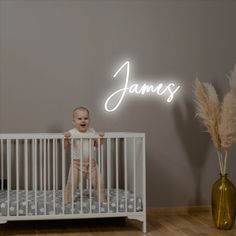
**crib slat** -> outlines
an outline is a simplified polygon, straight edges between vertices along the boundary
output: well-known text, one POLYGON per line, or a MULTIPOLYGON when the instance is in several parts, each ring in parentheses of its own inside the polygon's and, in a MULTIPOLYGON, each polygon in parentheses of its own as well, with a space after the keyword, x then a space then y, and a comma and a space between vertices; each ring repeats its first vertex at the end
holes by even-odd
POLYGON ((56 140, 55 145, 55 172, 56 184, 55 182, 56 186, 56 190, 58 190, 58 141, 60 140, 56 139, 55 142, 56 140))
POLYGON ((104 138, 101 139, 103 140, 100 144, 100 151, 101 155, 100 153, 101 159, 100 167, 99 169, 101 177, 102 189, 104 197, 103 201, 104 200, 105 202, 106 198, 105 192, 104 179, 104 138))
POLYGON ((55 164, 56 166, 55 159, 55 153, 56 155, 55 150, 55 139, 53 139, 53 208, 54 216, 56 212, 55 205, 56 197, 55 197, 56 181, 56 175, 55 164))
POLYGON ((34 148, 34 153, 33 157, 34 161, 34 182, 35 198, 35 216, 38 215, 37 212, 37 139, 35 139, 33 140, 34 148))
POLYGON ((136 212, 136 149, 135 136, 133 139, 133 166, 134 170, 133 168, 134 177, 133 181, 134 183, 134 212, 136 212))
POLYGON ((16 215, 19 216, 19 141, 17 138, 16 143, 16 205, 17 203, 16 210, 16 215))
POLYGON ((125 210, 127 213, 127 205, 128 201, 127 196, 127 138, 124 138, 124 160, 125 158, 124 162, 125 161, 124 165, 125 179, 125 210))
POLYGON ((62 145, 61 149, 62 155, 62 198, 63 212, 63 216, 65 213, 65 167, 66 169, 65 164, 65 142, 63 137, 61 140, 62 145))
POLYGON ((101 174, 103 178, 104 176, 104 146, 102 143, 101 148, 101 174))
POLYGON ((74 146, 74 140, 72 137, 71 144, 71 190, 70 188, 71 192, 70 194, 71 196, 71 214, 75 213, 74 212, 74 163, 73 156, 74 152, 73 154, 74 146))
POLYGON ((44 141, 43 144, 43 152, 44 156, 43 154, 44 158, 43 157, 44 165, 43 172, 44 182, 43 180, 44 184, 44 215, 47 215, 46 200, 46 184, 47 186, 46 179, 46 163, 47 151, 46 153, 47 149, 46 151, 47 144, 47 140, 46 139, 42 140, 44 141))
POLYGON ((11 180, 11 140, 7 139, 7 204, 8 202, 7 207, 7 216, 11 215, 10 214, 9 209, 10 211, 10 196, 11 180))
POLYGON ((42 191, 43 187, 43 166, 42 161, 43 163, 42 156, 42 139, 40 139, 39 142, 39 156, 40 162, 39 166, 40 174, 40 191, 42 191))
POLYGON ((91 151, 92 147, 92 141, 90 137, 89 142, 89 148, 90 146, 89 151, 89 197, 90 199, 89 204, 90 202, 89 212, 91 215, 92 211, 92 178, 91 174, 92 170, 92 149, 91 151))
POLYGON ((108 214, 110 211, 110 168, 111 170, 110 165, 110 159, 111 155, 110 157, 111 149, 111 140, 109 137, 107 140, 107 194, 108 210, 108 214))
POLYGON ((101 211, 101 180, 100 169, 101 163, 100 148, 100 138, 97 139, 98 147, 98 165, 97 170, 98 186, 98 198, 99 210, 99 214, 101 211))
POLYGON ((28 216, 28 139, 25 139, 24 142, 24 156, 25 172, 25 192, 26 198, 25 196, 26 200, 26 216, 28 216))
POLYGON ((119 173, 118 158, 118 138, 116 138, 115 145, 115 150, 116 154, 115 152, 116 164, 116 212, 118 212, 119 206, 118 207, 119 203, 119 191, 118 193, 119 185, 119 173))
POLYGON ((143 182, 143 195, 142 193, 143 197, 142 199, 143 201, 143 210, 142 210, 144 215, 143 218, 143 232, 146 233, 146 227, 147 229, 146 222, 146 158, 145 141, 145 135, 142 139, 142 156, 143 164, 142 162, 143 170, 143 174, 142 178, 143 182))
POLYGON ((1 139, 1 188, 2 192, 4 188, 4 163, 3 148, 3 139, 1 139))
POLYGON ((84 139, 80 138, 80 158, 79 156, 80 160, 80 170, 79 175, 80 173, 80 184, 79 182, 80 190, 80 213, 83 213, 83 140, 84 139))
POLYGON ((33 190, 35 190, 35 170, 34 165, 35 167, 34 161, 35 163, 34 150, 35 146, 34 143, 34 139, 32 139, 31 142, 31 149, 32 153, 31 154, 32 160, 32 164, 31 168, 32 172, 32 176, 31 180, 32 182, 33 190))
POLYGON ((48 176, 47 181, 48 179, 48 184, 47 188, 49 191, 51 186, 50 185, 50 139, 46 140, 48 141, 47 146, 48 146, 47 149, 47 158, 48 162, 47 165, 48 169, 47 167, 48 173, 47 178, 48 176))

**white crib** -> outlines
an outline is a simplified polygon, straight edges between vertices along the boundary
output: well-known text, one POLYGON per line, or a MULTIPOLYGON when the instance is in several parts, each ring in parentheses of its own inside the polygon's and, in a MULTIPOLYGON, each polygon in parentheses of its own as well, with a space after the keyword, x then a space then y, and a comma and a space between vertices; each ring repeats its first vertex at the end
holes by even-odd
POLYGON ((68 150, 64 148, 64 139, 63 134, 49 134, 45 133, 41 134, 0 134, 0 223, 6 223, 7 221, 24 220, 74 219, 88 218, 125 217, 138 220, 143 223, 143 232, 146 233, 146 174, 145 151, 145 134, 141 133, 106 133, 102 141, 98 135, 91 134, 80 136, 73 136, 71 141, 79 139, 81 143, 96 140, 98 144, 97 147, 91 148, 89 162, 90 164, 93 151, 97 161, 99 171, 98 180, 103 179, 107 200, 103 202, 99 200, 100 196, 101 187, 98 183, 98 196, 92 187, 91 180, 91 168, 89 168, 89 176, 88 180, 80 184, 80 188, 76 189, 72 189, 72 200, 69 204, 64 202, 64 192, 70 166, 73 157, 72 153, 73 143, 68 150))

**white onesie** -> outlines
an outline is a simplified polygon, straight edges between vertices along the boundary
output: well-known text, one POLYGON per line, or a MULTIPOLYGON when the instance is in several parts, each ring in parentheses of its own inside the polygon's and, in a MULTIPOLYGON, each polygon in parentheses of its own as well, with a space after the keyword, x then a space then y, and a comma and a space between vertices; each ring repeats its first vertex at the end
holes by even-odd
MULTIPOLYGON (((91 146, 89 145, 90 143, 88 138, 77 138, 79 139, 74 139, 73 146, 73 158, 76 159, 80 159, 80 155, 82 152, 82 159, 85 160, 89 160, 90 150, 91 148, 91 157, 94 158, 94 141, 92 138, 91 142, 91 146), (80 151, 80 149, 82 146, 82 151, 80 151), (82 144, 79 143, 82 142, 82 144)), ((94 129, 93 128, 89 128, 86 132, 81 132, 79 131, 75 128, 72 129, 68 131, 70 132, 71 136, 78 135, 82 136, 85 134, 94 134, 96 133, 94 129)))

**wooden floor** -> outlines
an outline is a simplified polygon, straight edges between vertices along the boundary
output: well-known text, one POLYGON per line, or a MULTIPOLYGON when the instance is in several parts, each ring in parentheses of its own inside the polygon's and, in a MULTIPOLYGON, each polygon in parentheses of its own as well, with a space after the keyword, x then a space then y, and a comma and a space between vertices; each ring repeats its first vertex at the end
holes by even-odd
MULTIPOLYGON (((79 220, 40 221, 7 222, 9 223, 0 226, 0 235, 24 235, 28 236, 33 235, 48 235, 52 236, 63 235, 104 236, 108 235, 117 236, 133 236, 146 235, 142 233, 142 226, 139 222, 132 220, 126 220, 122 218, 113 218, 111 219, 101 219, 79 220)), ((215 229, 215 228, 212 222, 210 207, 192 207, 190 208, 174 208, 152 209, 148 209, 148 213, 147 216, 148 220, 147 224, 148 228, 147 236, 184 236, 209 235, 216 236, 227 235, 236 236, 236 229, 235 225, 231 231, 222 231, 215 229)))

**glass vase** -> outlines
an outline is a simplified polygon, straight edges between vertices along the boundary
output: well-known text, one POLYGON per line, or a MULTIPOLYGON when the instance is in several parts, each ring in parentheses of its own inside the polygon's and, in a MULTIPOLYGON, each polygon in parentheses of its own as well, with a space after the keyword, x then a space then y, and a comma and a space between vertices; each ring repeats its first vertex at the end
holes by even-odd
POLYGON ((235 187, 232 182, 228 179, 227 174, 221 175, 223 174, 220 174, 220 178, 213 184, 212 191, 212 212, 213 220, 215 225, 217 229, 227 230, 231 229, 234 224, 235 220, 236 208, 236 191, 235 187))

